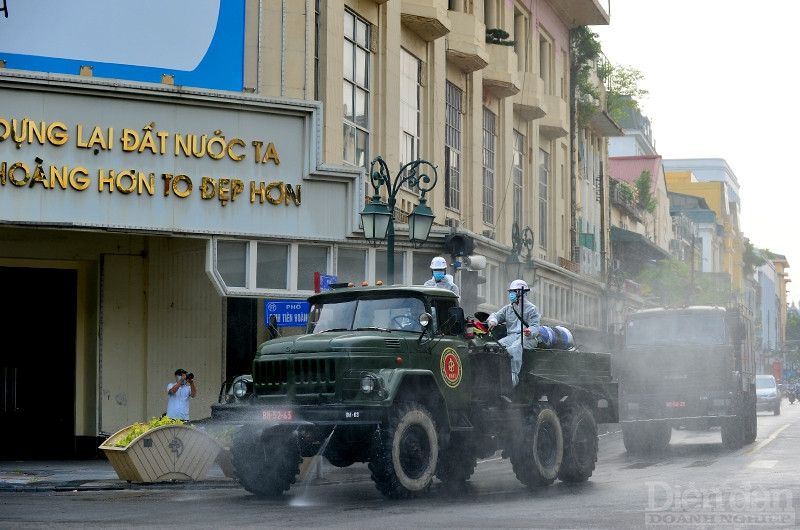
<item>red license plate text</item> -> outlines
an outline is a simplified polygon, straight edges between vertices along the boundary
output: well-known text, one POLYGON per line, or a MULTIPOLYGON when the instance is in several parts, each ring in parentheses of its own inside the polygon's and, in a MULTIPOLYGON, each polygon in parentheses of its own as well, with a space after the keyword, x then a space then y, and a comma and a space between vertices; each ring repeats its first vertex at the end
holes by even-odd
POLYGON ((262 420, 271 421, 293 421, 293 410, 262 410, 262 420))

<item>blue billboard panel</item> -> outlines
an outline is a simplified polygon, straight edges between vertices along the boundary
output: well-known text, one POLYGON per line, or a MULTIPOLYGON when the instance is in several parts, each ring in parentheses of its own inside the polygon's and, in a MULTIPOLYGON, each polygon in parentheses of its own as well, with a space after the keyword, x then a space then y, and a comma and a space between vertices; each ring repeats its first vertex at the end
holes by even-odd
POLYGON ((5 68, 42 72, 78 75, 81 66, 92 66, 92 77, 160 83, 163 74, 174 75, 174 85, 235 91, 243 89, 245 0, 139 0, 135 2, 110 2, 106 0, 72 0, 68 2, 54 2, 50 0, 5 0, 0 16, 0 60, 6 60, 5 68))
POLYGON ((269 320, 271 315, 275 315, 277 320, 277 326, 282 327, 305 327, 308 319, 309 305, 307 301, 295 300, 265 300, 265 326, 269 327, 269 320))

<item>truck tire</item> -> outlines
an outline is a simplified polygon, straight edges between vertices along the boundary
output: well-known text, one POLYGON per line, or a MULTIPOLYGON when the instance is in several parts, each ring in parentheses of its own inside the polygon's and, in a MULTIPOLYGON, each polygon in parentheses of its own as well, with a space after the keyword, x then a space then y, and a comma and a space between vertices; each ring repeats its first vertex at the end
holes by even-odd
POLYGON ((386 497, 396 499, 413 497, 428 489, 437 468, 439 448, 436 426, 431 414, 424 406, 416 402, 399 402, 390 413, 387 425, 376 431, 368 466, 377 489, 386 497))
POLYGON ((563 439, 563 457, 557 477, 564 482, 575 483, 584 482, 592 475, 597 459, 599 442, 597 425, 590 411, 585 407, 581 405, 565 409, 559 416, 563 439))
POLYGON ((746 399, 744 422, 745 426, 744 441, 745 444, 751 444, 757 439, 757 411, 756 398, 753 392, 746 399))
POLYGON ((736 407, 736 412, 735 416, 722 418, 721 429, 721 434, 722 444, 725 448, 735 450, 740 448, 744 445, 745 435, 744 406, 740 405, 736 407))
POLYGON ((547 403, 537 402, 533 407, 519 440, 514 445, 510 458, 513 470, 518 480, 529 488, 536 488, 552 484, 557 477, 561 464, 564 450, 561 426, 555 409, 547 403))
POLYGON ((468 480, 474 472, 475 467, 477 463, 477 457, 475 452, 471 445, 461 438, 454 434, 448 446, 440 449, 436 476, 440 481, 450 484, 462 484, 468 480))
POLYGON ((632 455, 653 454, 662 453, 667 450, 670 442, 672 429, 668 422, 661 420, 652 420, 652 421, 629 423, 623 423, 622 427, 623 443, 628 453, 632 455))
POLYGON ((231 454, 236 478, 248 492, 261 497, 279 497, 296 481, 302 459, 296 438, 292 433, 286 432, 270 434, 263 436, 260 429, 251 429, 244 427, 234 437, 231 447, 231 454))

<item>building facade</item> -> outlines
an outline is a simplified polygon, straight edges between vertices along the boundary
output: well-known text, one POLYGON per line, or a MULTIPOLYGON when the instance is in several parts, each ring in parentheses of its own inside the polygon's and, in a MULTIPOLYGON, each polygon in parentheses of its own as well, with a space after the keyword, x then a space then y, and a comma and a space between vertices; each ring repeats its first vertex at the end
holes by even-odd
MULTIPOLYGON (((425 0, 279 2, 275 0, 204 1, 189 13, 178 11, 180 21, 154 49, 133 51, 107 34, 116 20, 154 22, 176 14, 173 2, 164 2, 157 13, 133 14, 126 5, 111 9, 106 22, 88 27, 75 10, 56 8, 44 18, 23 6, 0 21, 0 96, 6 104, 0 112, 0 268, 8 280, 3 306, 16 309, 5 330, 23 337, 24 348, 3 351, 4 424, 23 430, 57 411, 62 419, 53 435, 68 456, 96 448, 97 437, 162 414, 175 368, 195 372, 200 395, 192 402, 192 419, 206 417, 224 379, 248 371, 256 345, 265 339, 268 317, 276 316, 284 334, 302 330, 301 302, 315 289, 315 273, 371 284, 385 277, 388 249, 365 242, 358 215, 373 193, 370 162, 380 155, 394 174, 405 164, 421 158, 435 166, 436 186, 425 196, 436 217, 429 241, 417 250, 408 242, 405 221, 421 194, 409 185, 397 190, 395 282, 420 284, 429 277, 431 257, 445 254, 452 263, 464 257, 448 254, 444 241, 452 234, 465 235, 487 262, 474 286, 478 308, 489 311, 505 303, 506 286, 519 276, 529 281, 545 322, 570 326, 577 338, 601 345, 608 321, 604 296, 610 239, 607 223, 607 138, 620 130, 602 111, 584 130, 575 130, 570 104, 569 37, 574 27, 609 23, 608 13, 594 0, 457 1, 425 0), (77 47, 44 39, 26 46, 3 35, 33 20, 48 36, 64 23, 75 29, 77 47), (65 376, 54 385, 58 403, 33 391, 44 358, 65 376), (513 267, 514 225, 534 234, 525 256, 533 266, 513 267)), ((8 441, 3 454, 35 452, 27 443, 8 441)), ((453 268, 458 283, 467 277, 463 268, 453 268)))

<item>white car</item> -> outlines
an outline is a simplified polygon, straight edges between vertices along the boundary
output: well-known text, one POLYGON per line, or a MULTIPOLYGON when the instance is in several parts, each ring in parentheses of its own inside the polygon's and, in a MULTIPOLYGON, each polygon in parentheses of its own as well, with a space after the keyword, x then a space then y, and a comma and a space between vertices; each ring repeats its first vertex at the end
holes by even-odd
POLYGON ((775 378, 771 375, 756 375, 757 407, 757 411, 773 411, 774 415, 780 415, 780 395, 775 378))

